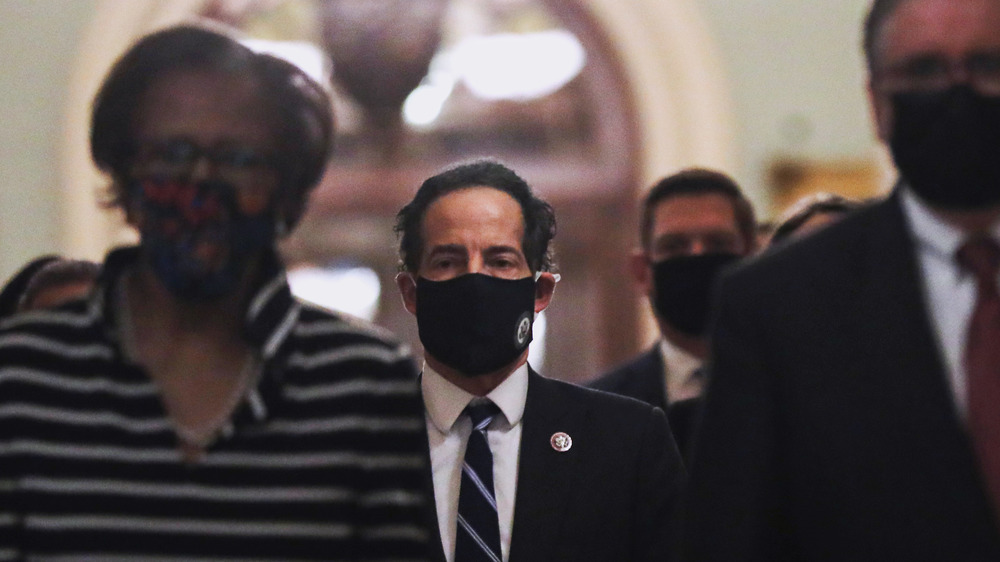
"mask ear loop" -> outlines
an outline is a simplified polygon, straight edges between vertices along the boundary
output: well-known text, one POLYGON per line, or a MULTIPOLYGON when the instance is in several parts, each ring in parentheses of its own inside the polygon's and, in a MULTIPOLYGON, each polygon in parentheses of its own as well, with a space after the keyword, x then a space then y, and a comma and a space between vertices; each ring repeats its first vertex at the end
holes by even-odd
MULTIPOLYGON (((552 273, 550 272, 554 279, 554 281, 557 285, 561 280, 561 274, 557 273, 552 273)), ((534 282, 538 283, 537 282, 540 276, 545 272, 539 271, 534 273, 534 282)), ((541 313, 535 312, 533 314, 532 323, 536 321, 541 313)))
MULTIPOLYGON (((561 279, 561 274, 557 273, 552 273, 551 274, 554 278, 554 280, 557 284, 561 279)), ((537 282, 537 281, 544 272, 540 271, 539 271, 534 274, 534 281, 537 282)))

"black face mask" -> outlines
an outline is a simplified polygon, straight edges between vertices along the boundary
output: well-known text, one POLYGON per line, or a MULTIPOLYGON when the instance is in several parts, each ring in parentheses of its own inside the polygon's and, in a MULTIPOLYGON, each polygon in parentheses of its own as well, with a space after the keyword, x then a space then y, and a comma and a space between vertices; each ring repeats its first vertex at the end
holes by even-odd
POLYGON ((654 306, 660 318, 681 332, 693 336, 703 336, 706 332, 711 302, 711 291, 720 271, 726 266, 740 259, 740 255, 724 253, 708 254, 670 258, 654 263, 652 267, 655 290, 654 306))
POLYGON ((968 210, 1000 203, 1000 98, 983 96, 967 86, 955 86, 945 90, 930 92, 903 92, 892 95, 894 125, 891 134, 890 146, 894 160, 903 177, 916 193, 929 203, 947 209, 968 210))
POLYGON ((517 280, 503 279, 473 272, 445 281, 432 281, 419 277, 416 282, 417 320, 420 339, 426 351, 436 359, 466 376, 476 376, 493 372, 513 362, 528 346, 532 338, 531 328, 534 317, 535 284, 533 276, 517 280))

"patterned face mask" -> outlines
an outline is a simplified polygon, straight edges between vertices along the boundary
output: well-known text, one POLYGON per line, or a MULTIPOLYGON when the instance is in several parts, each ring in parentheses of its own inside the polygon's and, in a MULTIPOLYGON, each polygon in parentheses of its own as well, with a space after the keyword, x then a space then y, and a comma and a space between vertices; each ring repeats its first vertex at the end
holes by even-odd
POLYGON ((274 245, 274 218, 270 208, 256 215, 245 215, 240 209, 235 188, 228 183, 213 181, 195 183, 184 180, 146 178, 132 182, 130 188, 134 198, 139 202, 141 216, 140 227, 141 244, 147 261, 158 278, 172 294, 186 301, 211 301, 232 293, 238 287, 253 259, 274 245))

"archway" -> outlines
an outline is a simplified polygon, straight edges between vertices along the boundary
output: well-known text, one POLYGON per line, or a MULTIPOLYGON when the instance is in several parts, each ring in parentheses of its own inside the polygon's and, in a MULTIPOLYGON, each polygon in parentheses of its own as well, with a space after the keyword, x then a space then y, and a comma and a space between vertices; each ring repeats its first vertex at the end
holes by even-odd
MULTIPOLYGON (((729 143, 732 127, 723 74, 698 14, 689 1, 666 3, 648 0, 623 3, 612 0, 537 0, 584 40, 589 52, 603 59, 589 78, 588 93, 603 92, 596 104, 608 106, 595 120, 600 167, 506 152, 502 157, 556 206, 562 228, 557 240, 566 279, 552 311, 554 364, 544 369, 547 374, 579 381, 634 352, 642 338, 639 306, 624 277, 623 252, 634 240, 634 201, 653 178, 683 166, 697 164, 729 167, 732 151, 729 143)), ((111 61, 133 38, 152 29, 204 12, 211 1, 104 0, 100 5, 72 81, 64 162, 65 237, 68 254, 98 257, 110 245, 131 236, 116 219, 94 206, 94 190, 80 190, 81 181, 98 188, 102 180, 92 171, 86 149, 86 121, 90 98, 111 61)), ((442 151, 411 166, 370 167, 348 159, 338 161, 312 203, 311 217, 289 249, 292 260, 313 261, 345 253, 363 255, 384 280, 392 276, 391 216, 422 179, 448 162, 448 157, 467 157, 442 151)), ((413 341, 413 321, 390 311, 379 320, 413 341)))

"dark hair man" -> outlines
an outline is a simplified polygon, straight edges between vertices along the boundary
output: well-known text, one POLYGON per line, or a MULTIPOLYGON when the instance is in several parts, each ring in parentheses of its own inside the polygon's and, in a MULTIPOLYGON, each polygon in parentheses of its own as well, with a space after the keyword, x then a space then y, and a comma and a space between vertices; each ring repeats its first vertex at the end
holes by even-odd
POLYGON ((1000 217, 1000 0, 876 0, 869 13, 865 40, 870 92, 879 137, 889 146, 901 179, 890 197, 779 251, 767 254, 723 280, 710 357, 711 377, 692 469, 685 549, 690 561, 838 560, 881 561, 1000 560, 1000 298, 997 294, 1000 217))
POLYGON ((665 560, 668 555, 668 532, 683 470, 663 412, 642 403, 541 377, 526 364, 534 316, 548 306, 556 284, 548 244, 556 232, 552 207, 535 197, 524 180, 498 162, 482 161, 455 167, 425 181, 397 218, 402 271, 396 278, 406 309, 416 316, 425 359, 421 380, 436 510, 431 527, 440 534, 442 560, 588 561, 665 560), (491 413, 480 419, 480 409, 491 413))
POLYGON ((734 181, 723 173, 705 169, 689 169, 662 179, 651 188, 643 201, 640 228, 641 247, 630 256, 631 273, 652 306, 662 337, 653 347, 633 360, 600 377, 591 384, 595 388, 636 398, 666 410, 681 453, 688 457, 691 435, 705 381, 702 366, 708 351, 707 328, 712 288, 721 269, 754 252, 756 245, 756 224, 753 208, 734 181))
POLYGON ((276 243, 294 227, 325 166, 333 141, 333 118, 326 90, 290 63, 249 50, 229 35, 199 26, 177 26, 141 38, 115 63, 92 104, 91 149, 96 165, 111 177, 111 193, 140 237, 139 245, 113 250, 103 263, 101 279, 87 298, 45 314, 25 314, 6 320, 0 330, 0 559, 221 560, 426 560, 421 412, 412 358, 403 346, 372 327, 295 301, 276 251, 276 243))

